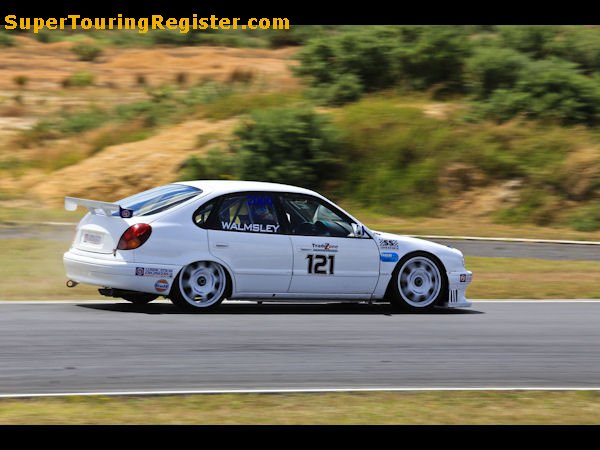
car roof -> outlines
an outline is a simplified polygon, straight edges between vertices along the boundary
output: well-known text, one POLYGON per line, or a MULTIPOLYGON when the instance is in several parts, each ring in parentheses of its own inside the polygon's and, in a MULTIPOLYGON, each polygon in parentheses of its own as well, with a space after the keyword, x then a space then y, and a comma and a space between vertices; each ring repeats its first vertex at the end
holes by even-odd
POLYGON ((203 190, 203 192, 217 194, 217 195, 231 193, 247 191, 265 191, 284 192, 314 195, 319 197, 323 197, 316 192, 303 188, 295 186, 276 183, 249 181, 227 180, 194 180, 190 181, 179 181, 174 183, 192 186, 203 190))

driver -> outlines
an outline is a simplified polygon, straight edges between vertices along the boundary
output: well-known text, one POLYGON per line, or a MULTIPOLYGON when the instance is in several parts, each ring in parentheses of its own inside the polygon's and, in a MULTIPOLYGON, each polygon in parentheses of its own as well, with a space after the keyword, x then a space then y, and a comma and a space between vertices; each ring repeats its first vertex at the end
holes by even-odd
POLYGON ((276 224, 275 218, 273 214, 266 205, 256 205, 253 209, 254 223, 258 223, 267 225, 268 224, 276 224))

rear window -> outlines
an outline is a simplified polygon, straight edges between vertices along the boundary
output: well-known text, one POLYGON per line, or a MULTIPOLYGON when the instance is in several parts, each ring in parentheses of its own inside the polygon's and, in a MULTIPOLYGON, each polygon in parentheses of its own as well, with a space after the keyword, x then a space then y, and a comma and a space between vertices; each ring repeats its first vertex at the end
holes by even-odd
MULTIPOLYGON (((196 196, 202 192, 201 189, 185 185, 171 184, 144 191, 116 202, 123 208, 133 210, 135 216, 142 216, 159 213, 196 196)), ((118 211, 112 215, 119 215, 118 211)))

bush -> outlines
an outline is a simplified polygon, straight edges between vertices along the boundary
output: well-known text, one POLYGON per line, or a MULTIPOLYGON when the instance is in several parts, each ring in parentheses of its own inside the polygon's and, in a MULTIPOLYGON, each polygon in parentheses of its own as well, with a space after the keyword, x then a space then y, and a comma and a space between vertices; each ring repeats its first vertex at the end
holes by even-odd
POLYGON ((242 124, 235 132, 235 138, 232 147, 240 161, 240 177, 244 179, 286 183, 317 189, 326 180, 331 178, 332 171, 336 166, 335 154, 338 148, 337 136, 324 117, 307 108, 295 109, 283 107, 279 107, 254 112, 249 121, 242 124))
POLYGON ((13 80, 16 85, 20 87, 25 87, 27 84, 29 80, 27 76, 23 75, 18 75, 14 77, 13 80))
POLYGON ((235 83, 250 84, 253 80, 255 76, 255 72, 253 70, 236 67, 228 76, 228 83, 235 83))
POLYGON ((596 204, 590 204, 577 208, 571 215, 569 219, 569 225, 577 231, 588 232, 600 230, 600 205, 596 204))
POLYGON ((555 60, 542 60, 531 63, 524 71, 514 90, 497 89, 481 107, 485 115, 501 121, 509 119, 518 114, 533 118, 550 120, 562 124, 581 124, 592 125, 598 122, 600 115, 600 89, 594 81, 578 73, 574 65, 565 61, 555 60))
POLYGON ((110 119, 105 111, 95 108, 87 111, 83 111, 78 113, 73 113, 65 115, 62 120, 57 126, 57 129, 61 132, 67 134, 74 134, 96 128, 108 121, 110 119))
POLYGON ((4 32, 0 32, 0 47, 7 47, 14 46, 14 40, 13 36, 9 35, 9 34, 4 32))
POLYGON ((341 104, 342 100, 348 101, 357 99, 363 91, 369 92, 379 90, 393 85, 396 79, 396 65, 393 52, 394 42, 380 30, 367 29, 359 31, 347 32, 330 38, 318 38, 310 41, 299 53, 300 65, 294 69, 297 74, 305 77, 310 86, 318 89, 312 91, 321 93, 330 91, 326 99, 332 98, 334 104, 341 104), (343 94, 344 91, 352 91, 351 95, 343 94))
POLYGON ((600 30, 596 28, 577 27, 567 27, 559 37, 548 44, 548 48, 551 54, 563 59, 576 63, 585 74, 590 74, 600 71, 600 30))
POLYGON ((358 77, 352 74, 346 74, 339 77, 337 81, 325 88, 314 91, 314 96, 323 100, 327 104, 335 106, 358 100, 361 96, 364 89, 358 77))
POLYGON ((83 72, 77 72, 73 74, 69 77, 63 80, 62 85, 64 88, 75 87, 84 87, 93 85, 94 79, 93 73, 81 71, 83 72))
POLYGON ((93 61, 97 59, 103 53, 102 49, 89 42, 79 42, 72 47, 72 52, 76 54, 79 60, 84 61, 93 61))
POLYGON ((476 50, 472 56, 466 61, 466 78, 469 85, 475 95, 479 98, 488 98, 496 89, 513 89, 520 77, 523 70, 530 61, 525 55, 512 49, 492 47, 484 47, 476 50))
POLYGON ((205 156, 201 158, 195 155, 186 160, 181 171, 180 178, 187 180, 208 179, 236 179, 239 172, 236 159, 230 154, 216 147, 209 149, 205 156))
POLYGON ((538 59, 547 57, 551 55, 551 43, 557 36, 560 32, 561 28, 557 26, 538 25, 528 26, 519 25, 515 26, 499 26, 501 43, 505 46, 527 54, 533 58, 538 59))
POLYGON ((416 41, 402 44, 397 51, 400 64, 400 76, 416 89, 424 89, 439 83, 444 83, 449 89, 460 90, 463 84, 463 72, 465 62, 471 51, 468 40, 467 29, 460 27, 432 26, 423 28, 416 41))
POLYGON ((300 65, 295 68, 295 73, 305 78, 309 86, 318 89, 312 91, 321 94, 328 91, 329 87, 338 85, 329 96, 325 95, 325 99, 332 98, 334 104, 341 104, 341 100, 350 101, 358 98, 359 87, 365 92, 372 92, 388 88, 403 81, 413 88, 424 89, 437 84, 444 84, 447 91, 462 90, 464 62, 470 53, 467 27, 429 26, 410 26, 408 27, 368 27, 360 30, 342 28, 338 34, 326 37, 319 37, 309 41, 299 53, 300 65), (352 94, 346 99, 338 93, 343 90, 340 84, 345 88, 352 83, 352 94), (351 82, 348 76, 355 77, 351 82))

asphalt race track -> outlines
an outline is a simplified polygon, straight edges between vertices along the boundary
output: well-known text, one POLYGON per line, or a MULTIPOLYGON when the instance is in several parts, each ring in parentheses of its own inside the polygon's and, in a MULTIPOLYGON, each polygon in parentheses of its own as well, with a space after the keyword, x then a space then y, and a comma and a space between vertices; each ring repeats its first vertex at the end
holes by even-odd
POLYGON ((419 388, 543 387, 597 388, 600 384, 600 302, 475 302, 472 309, 455 311, 438 310, 430 314, 396 314, 386 305, 350 304, 316 304, 312 305, 229 303, 212 313, 196 314, 181 312, 169 303, 162 302, 141 306, 115 302, 82 301, 59 303, 0 302, 0 395, 12 394, 253 389, 386 388, 414 387, 419 388))

